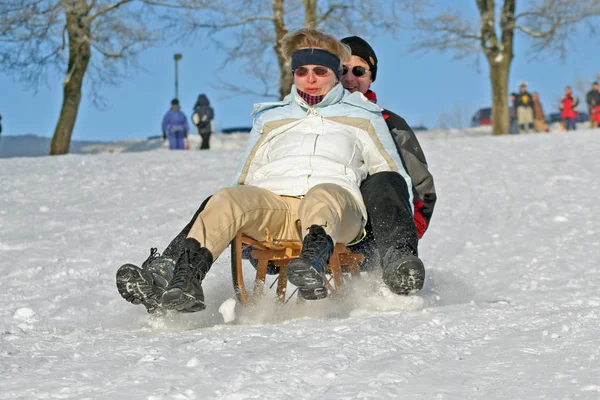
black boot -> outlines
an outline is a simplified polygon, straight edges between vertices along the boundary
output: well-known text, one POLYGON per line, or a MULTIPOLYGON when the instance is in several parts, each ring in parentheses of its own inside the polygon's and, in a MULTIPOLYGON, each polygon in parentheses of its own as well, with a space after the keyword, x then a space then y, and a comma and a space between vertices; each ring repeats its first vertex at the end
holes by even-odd
POLYGON ((194 312, 203 310, 205 307, 203 290, 201 284, 204 277, 209 270, 213 262, 213 257, 209 250, 200 246, 200 245, 195 239, 189 238, 185 240, 185 250, 180 256, 175 267, 173 279, 162 295, 162 306, 167 309, 171 309, 183 312, 194 312))
POLYGON ((389 249, 386 253, 382 260, 383 268, 383 281, 395 294, 405 295, 419 290, 423 287, 425 278, 425 269, 421 260, 415 255, 400 251, 396 249, 389 249))
POLYGON ((149 313, 153 313, 161 309, 161 297, 173 276, 173 270, 175 265, 174 261, 167 257, 162 256, 158 253, 156 248, 151 248, 150 255, 140 268, 132 264, 126 264, 120 267, 116 274, 116 283, 118 291, 125 300, 133 304, 143 304, 149 313))
POLYGON ((313 225, 309 228, 309 232, 303 240, 303 246, 299 258, 294 259, 287 265, 287 276, 289 281, 298 288, 301 297, 312 300, 317 299, 321 299, 327 297, 326 279, 325 275, 328 269, 329 262, 333 252, 334 248, 333 240, 325 231, 322 226, 317 225, 313 225))
POLYGON ((383 280, 392 291, 398 294, 407 294, 421 289, 424 283, 425 273, 423 264, 418 257, 418 236, 409 199, 409 189, 404 179, 396 172, 383 171, 372 175, 364 181, 361 187, 361 192, 368 211, 369 223, 380 257, 383 274, 383 280))

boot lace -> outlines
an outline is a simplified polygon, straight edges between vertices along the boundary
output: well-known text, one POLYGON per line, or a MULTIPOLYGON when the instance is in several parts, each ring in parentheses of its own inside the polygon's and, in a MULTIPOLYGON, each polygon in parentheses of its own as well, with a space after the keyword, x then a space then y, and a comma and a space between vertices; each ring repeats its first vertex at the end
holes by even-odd
POLYGON ((190 250, 186 249, 179 260, 175 269, 173 278, 171 282, 171 286, 179 286, 187 284, 188 282, 193 276, 196 271, 190 260, 190 250))
POLYGON ((322 227, 318 225, 314 225, 308 228, 309 232, 305 237, 303 243, 303 247, 301 253, 301 257, 312 261, 318 263, 322 270, 328 264, 332 253, 332 242, 322 227))
POLYGON ((148 267, 152 262, 161 256, 162 255, 158 252, 157 248, 151 248, 149 257, 144 262, 142 265, 143 270, 144 269, 148 267))

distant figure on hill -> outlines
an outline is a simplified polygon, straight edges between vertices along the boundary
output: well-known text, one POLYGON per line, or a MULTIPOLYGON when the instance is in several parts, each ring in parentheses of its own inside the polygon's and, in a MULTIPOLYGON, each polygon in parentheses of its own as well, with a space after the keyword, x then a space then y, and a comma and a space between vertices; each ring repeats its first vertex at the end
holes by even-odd
POLYGON ((196 125, 198 134, 201 136, 202 141, 199 149, 209 149, 209 144, 210 136, 213 131, 214 110, 210 105, 208 98, 205 94, 200 94, 194 107, 192 118, 192 122, 196 125))
POLYGON ((534 113, 534 127, 537 132, 547 132, 549 131, 547 122, 546 121, 545 115, 541 101, 540 101, 538 92, 533 92, 532 97, 534 113))
POLYGON ((510 106, 509 110, 510 122, 509 133, 512 134, 517 134, 519 133, 519 129, 517 120, 516 103, 516 98, 517 94, 513 92, 513 93, 510 94, 510 106))
POLYGON ((532 96, 527 90, 527 85, 525 82, 521 82, 519 89, 519 92, 516 97, 516 106, 517 118, 519 126, 519 133, 528 133, 533 130, 534 114, 532 96))
POLYGON ((600 126, 600 95, 599 86, 598 82, 593 82, 591 90, 587 93, 586 97, 586 101, 589 109, 590 123, 590 127, 593 128, 600 126))
POLYGON ((164 117, 162 123, 163 140, 168 138, 169 142, 169 148, 172 150, 185 150, 185 139, 188 133, 189 127, 186 116, 180 109, 178 98, 171 101, 171 107, 164 117))
POLYGON ((576 119, 578 115, 577 108, 579 104, 579 100, 577 96, 573 94, 570 86, 565 87, 565 96, 561 100, 559 106, 560 111, 561 109, 561 117, 564 122, 565 128, 567 131, 572 130, 576 130, 576 119))

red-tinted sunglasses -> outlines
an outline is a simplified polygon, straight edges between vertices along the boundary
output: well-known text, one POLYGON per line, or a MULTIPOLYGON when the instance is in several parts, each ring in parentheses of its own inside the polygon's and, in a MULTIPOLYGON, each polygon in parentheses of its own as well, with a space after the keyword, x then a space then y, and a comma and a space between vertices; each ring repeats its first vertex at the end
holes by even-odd
MULTIPOLYGON (((356 77, 360 77, 366 74, 367 70, 368 72, 369 70, 361 66, 356 66, 352 68, 352 74, 356 77)), ((349 69, 348 67, 344 65, 342 71, 342 75, 346 75, 348 73, 349 69)))
MULTIPOLYGON (((313 70, 314 74, 320 77, 326 76, 330 71, 330 69, 326 67, 318 66, 311 69, 313 70)), ((297 67, 296 69, 292 71, 294 75, 299 77, 303 77, 307 76, 310 69, 305 67, 297 67)))

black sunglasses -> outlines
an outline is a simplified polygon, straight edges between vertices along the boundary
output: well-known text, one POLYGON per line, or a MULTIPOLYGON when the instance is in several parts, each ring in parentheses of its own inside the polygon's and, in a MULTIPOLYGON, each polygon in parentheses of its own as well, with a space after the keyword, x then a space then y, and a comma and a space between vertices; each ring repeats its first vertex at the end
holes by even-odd
MULTIPOLYGON (((320 66, 316 66, 318 67, 311 68, 314 73, 314 74, 320 77, 326 76, 329 72, 329 68, 320 66)), ((301 77, 305 77, 311 69, 304 67, 298 67, 292 71, 295 76, 301 77)))
MULTIPOLYGON (((369 70, 361 66, 356 66, 352 68, 352 74, 356 77, 360 77, 366 74, 367 70, 368 72, 369 70)), ((349 69, 348 67, 344 65, 342 71, 342 75, 346 75, 348 73, 349 69)))

